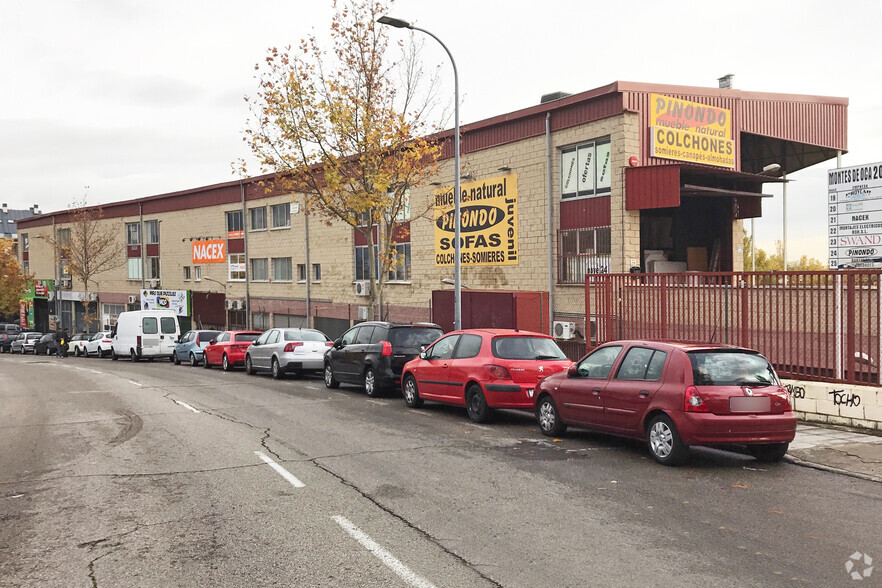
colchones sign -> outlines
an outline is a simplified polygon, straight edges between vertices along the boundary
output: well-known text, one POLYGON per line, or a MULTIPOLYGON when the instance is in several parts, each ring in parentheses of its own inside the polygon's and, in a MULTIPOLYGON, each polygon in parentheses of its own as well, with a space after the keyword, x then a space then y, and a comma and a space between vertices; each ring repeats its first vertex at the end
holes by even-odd
POLYGON ((650 114, 651 156, 729 168, 735 168, 735 150, 732 135, 731 110, 652 93, 650 97, 650 114))
MULTIPOLYGON (((462 184, 460 200, 460 241, 462 265, 518 265, 518 241, 517 174, 508 174, 504 176, 462 184)), ((455 261, 455 232, 456 218, 454 210, 454 190, 452 185, 434 191, 435 261, 436 266, 453 266, 455 261)))

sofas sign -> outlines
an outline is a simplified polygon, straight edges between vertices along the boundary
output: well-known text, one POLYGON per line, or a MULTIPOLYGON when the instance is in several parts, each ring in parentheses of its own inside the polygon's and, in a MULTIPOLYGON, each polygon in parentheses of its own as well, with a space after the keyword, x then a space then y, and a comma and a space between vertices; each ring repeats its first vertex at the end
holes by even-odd
MULTIPOLYGON (((460 203, 460 241, 462 265, 518 265, 518 233, 517 174, 508 174, 504 176, 462 184, 460 203)), ((436 266, 453 266, 455 261, 455 236, 454 187, 447 186, 434 191, 435 260, 436 266)))
POLYGON ((651 156, 729 168, 735 168, 735 151, 732 137, 731 110, 657 94, 650 94, 651 156))

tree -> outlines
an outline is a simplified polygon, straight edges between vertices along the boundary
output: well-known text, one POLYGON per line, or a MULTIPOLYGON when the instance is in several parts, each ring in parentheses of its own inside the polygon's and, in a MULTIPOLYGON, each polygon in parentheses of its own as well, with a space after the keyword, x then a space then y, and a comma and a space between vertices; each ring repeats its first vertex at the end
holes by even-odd
MULTIPOLYGON (((80 199, 75 199, 70 206, 72 220, 53 235, 47 238, 50 244, 58 250, 60 259, 66 260, 65 272, 82 282, 84 292, 90 292, 90 285, 97 285, 96 276, 124 265, 126 260, 123 254, 124 248, 119 241, 120 229, 102 222, 104 216, 103 209, 99 206, 90 206, 85 196, 80 199)), ((90 312, 88 296, 81 301, 84 308, 84 322, 89 327, 97 318, 90 312)))
POLYGON ((407 219, 410 189, 426 183, 436 172, 442 144, 426 135, 438 128, 429 123, 436 107, 434 92, 438 76, 427 76, 416 59, 420 47, 412 42, 399 44, 403 58, 389 63, 387 28, 376 23, 377 18, 387 12, 391 2, 364 0, 348 0, 341 8, 335 0, 330 32, 333 50, 325 53, 314 34, 302 40, 296 50, 271 48, 262 67, 257 65, 259 83, 257 96, 246 98, 252 112, 244 138, 265 172, 275 172, 274 180, 267 185, 267 191, 299 193, 304 197, 307 213, 316 213, 328 226, 340 220, 360 233, 367 244, 367 270, 370 281, 370 304, 375 304, 383 289, 384 276, 400 262, 395 253, 396 239, 407 219))
POLYGON ((27 283, 29 278, 23 270, 16 257, 13 239, 0 239, 0 315, 10 315, 18 313, 20 300, 27 290, 27 283))
MULTIPOLYGON (((782 241, 776 240, 776 252, 771 256, 762 249, 757 248, 755 251, 756 257, 756 271, 779 271, 783 270, 783 245, 782 241)), ((811 258, 804 254, 798 261, 788 261, 788 269, 791 271, 819 271, 828 270, 827 266, 815 258, 811 258)), ((743 241, 744 271, 752 271, 751 245, 752 237, 745 235, 743 241)))

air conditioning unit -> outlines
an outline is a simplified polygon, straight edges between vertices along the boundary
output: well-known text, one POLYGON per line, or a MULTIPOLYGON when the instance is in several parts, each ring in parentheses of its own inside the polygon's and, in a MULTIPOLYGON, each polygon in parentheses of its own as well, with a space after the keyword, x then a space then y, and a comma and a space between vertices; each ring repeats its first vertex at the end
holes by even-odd
POLYGON ((160 280, 158 279, 153 279, 149 280, 149 287, 153 289, 159 288, 160 286, 160 280))
POLYGON ((574 322, 558 321, 553 321, 553 334, 556 339, 569 340, 575 338, 576 326, 574 322))
POLYGON ((240 300, 233 300, 232 302, 231 300, 231 305, 230 309, 233 310, 245 310, 245 302, 240 300))
POLYGON ((356 280, 355 283, 355 292, 356 296, 365 297, 370 296, 370 280, 356 280))
POLYGON ((96 293, 95 292, 91 292, 89 293, 88 294, 88 299, 90 302, 94 302, 97 301, 98 297, 96 293))
POLYGON ((128 304, 135 304, 137 301, 137 297, 135 296, 131 295, 129 296, 128 297, 128 304))
POLYGON ((61 288, 67 289, 71 288, 72 284, 72 278, 68 278, 64 277, 60 279, 61 288))
POLYGON ((369 306, 358 306, 358 320, 366 321, 369 317, 369 306))
POLYGON ((228 299, 226 300, 225 301, 225 308, 227 311, 235 309, 234 305, 235 301, 228 299))

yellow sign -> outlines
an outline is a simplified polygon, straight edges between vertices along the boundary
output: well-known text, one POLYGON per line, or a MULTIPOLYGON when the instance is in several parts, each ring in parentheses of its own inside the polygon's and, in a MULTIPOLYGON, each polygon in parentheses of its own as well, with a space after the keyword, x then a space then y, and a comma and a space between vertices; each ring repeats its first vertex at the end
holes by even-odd
POLYGON ((735 151, 732 136, 731 110, 721 108, 657 94, 651 94, 650 100, 651 156, 731 168, 735 168, 735 151))
MULTIPOLYGON (((461 265, 518 265, 518 233, 517 174, 508 174, 499 177, 461 184, 460 212, 461 265)), ((447 186, 434 191, 435 261, 436 266, 453 266, 455 261, 455 222, 453 186, 447 186)))

